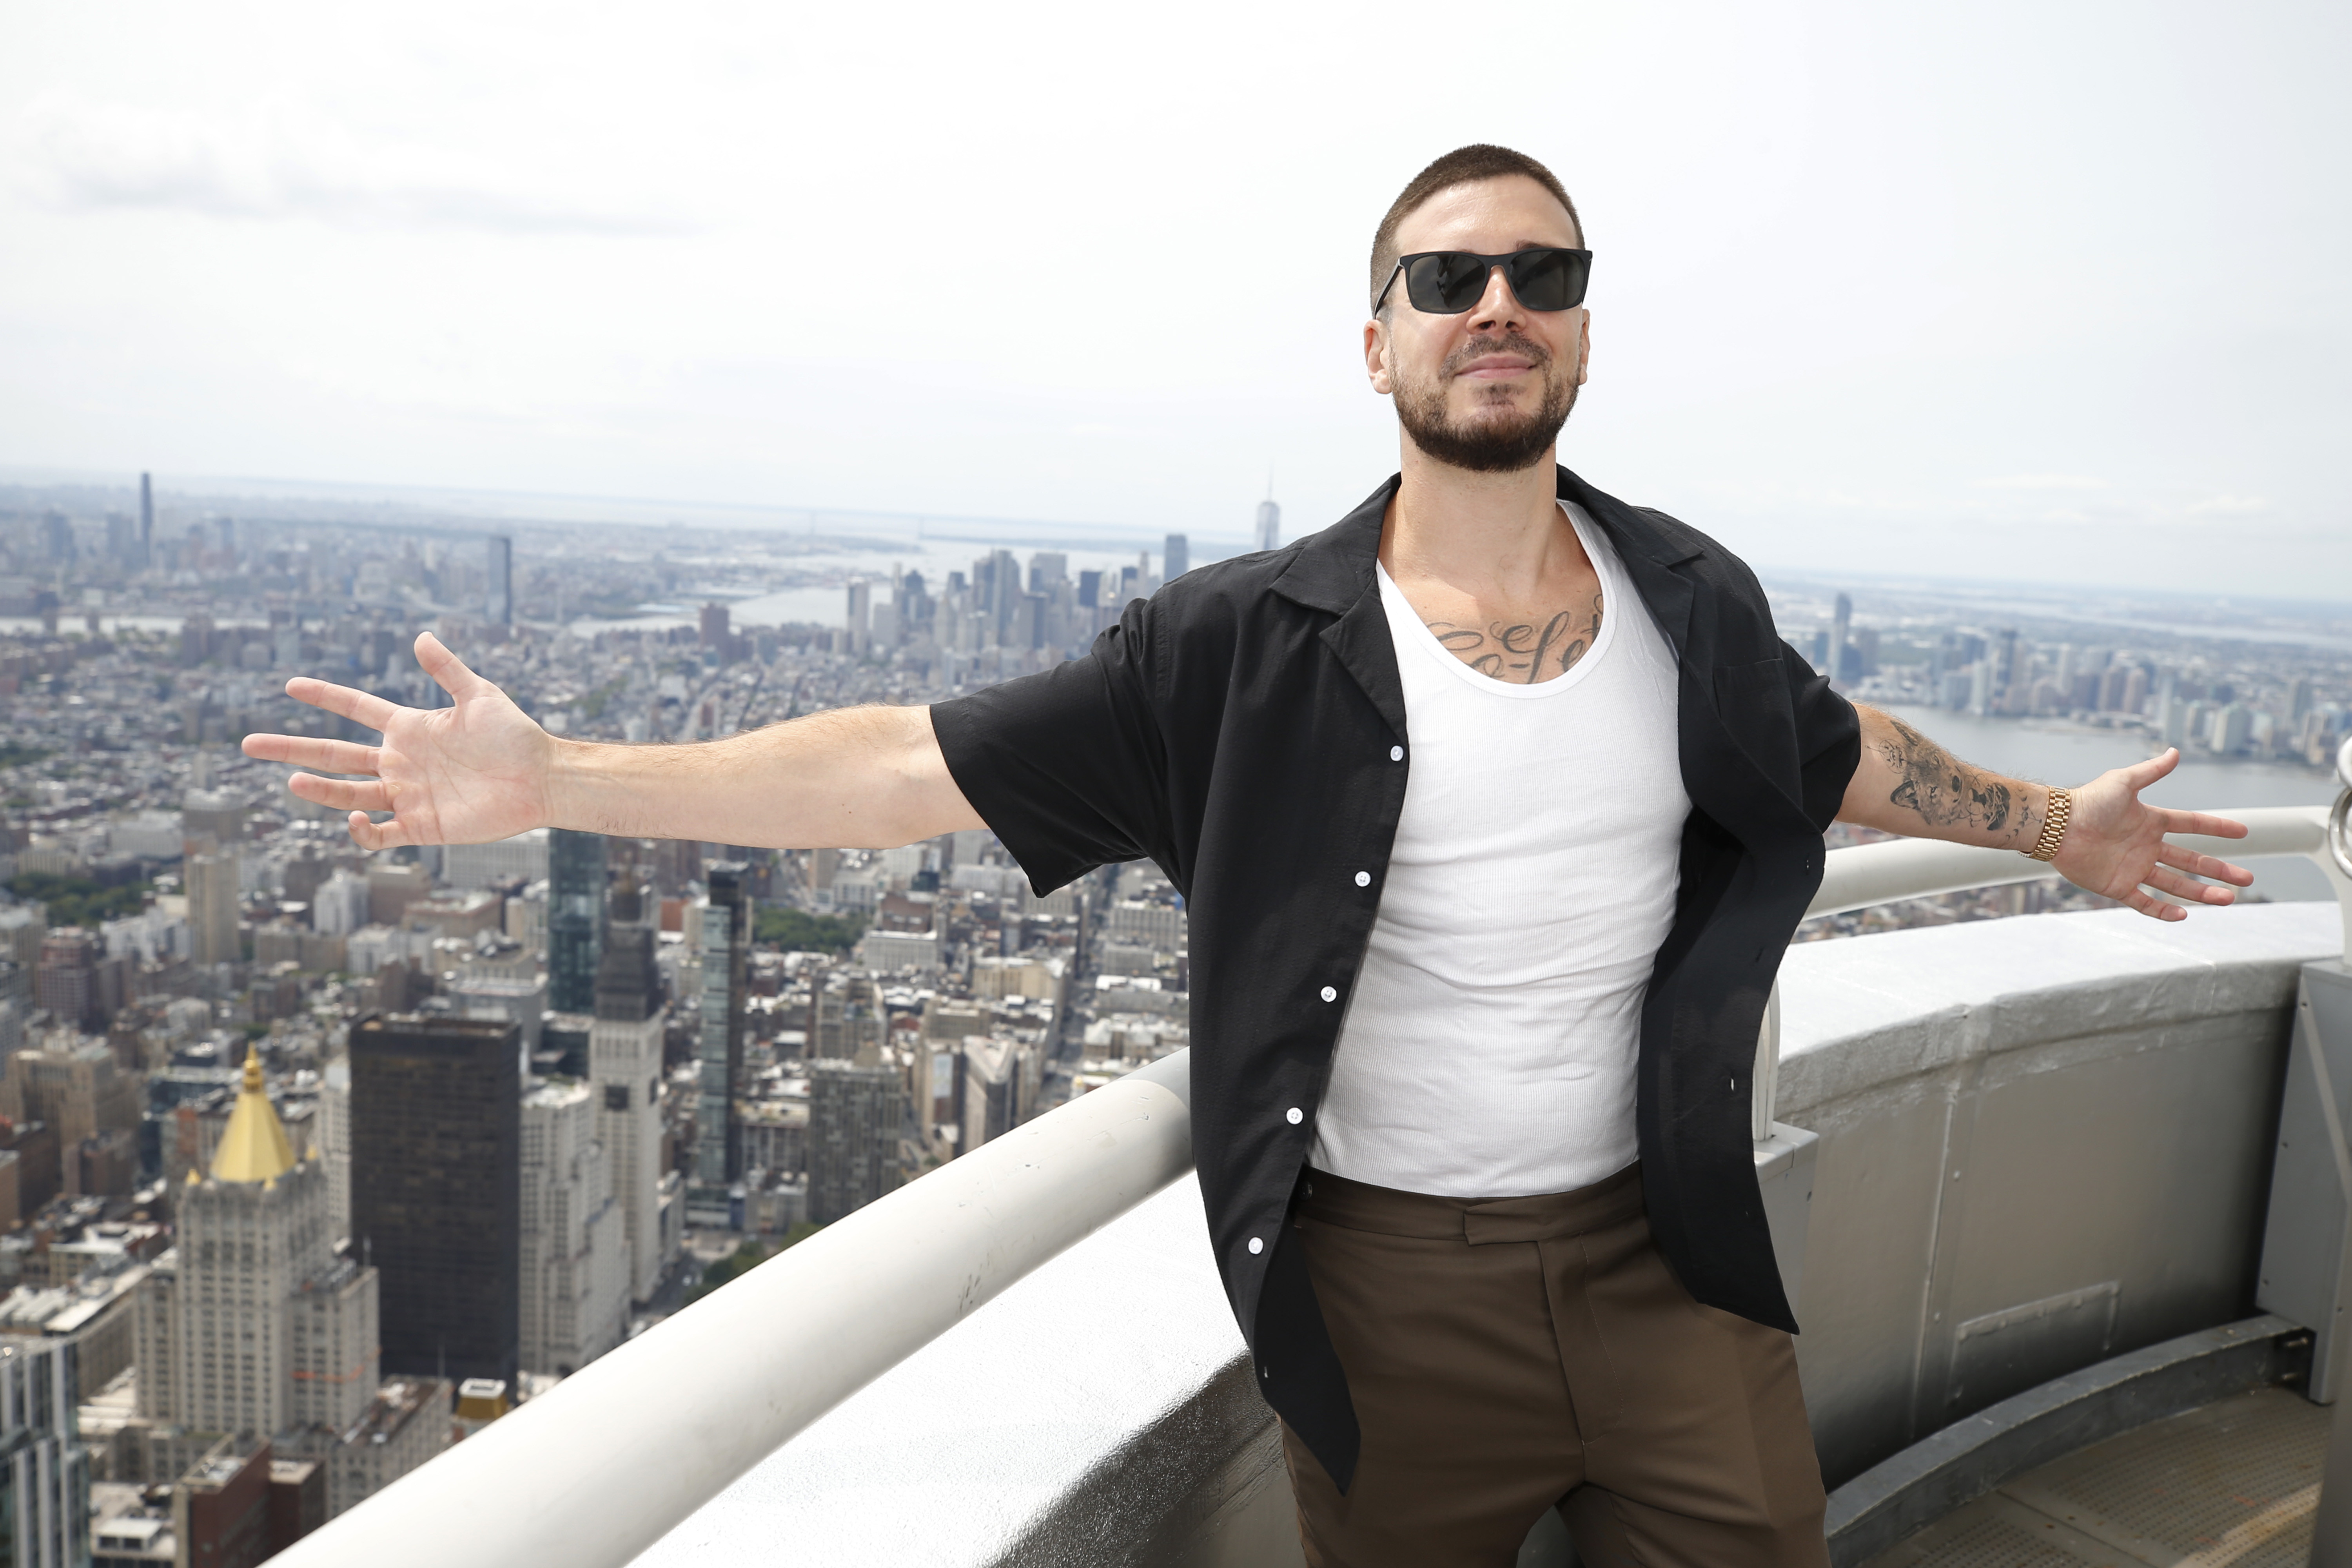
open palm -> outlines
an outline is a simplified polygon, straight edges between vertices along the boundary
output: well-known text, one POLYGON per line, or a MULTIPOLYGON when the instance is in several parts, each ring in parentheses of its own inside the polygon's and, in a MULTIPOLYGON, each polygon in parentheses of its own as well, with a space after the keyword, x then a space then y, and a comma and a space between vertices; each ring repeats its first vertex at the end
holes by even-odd
POLYGON ((2173 771, 2180 758, 2176 749, 2155 758, 2105 773, 2074 792, 2073 813, 2053 867, 2074 882, 2162 921, 2185 919, 2186 909, 2158 893, 2197 903, 2223 906, 2235 900, 2234 889, 2199 878, 2245 887, 2254 879, 2246 868, 2168 841, 2169 834, 2233 838, 2246 836, 2244 825, 2210 814, 2168 810, 2141 802, 2139 793, 2173 771))
POLYGON ((361 847, 373 850, 404 845, 488 842, 542 826, 548 819, 547 782, 554 741, 495 685, 480 677, 427 632, 415 640, 417 663, 453 698, 454 707, 426 710, 405 707, 367 692, 308 678, 289 680, 287 695, 381 732, 379 746, 284 734, 252 734, 242 744, 247 756, 320 771, 294 773, 288 784, 293 795, 348 813, 351 836, 361 847), (373 821, 370 813, 393 813, 388 821, 373 821), (362 778, 330 778, 319 773, 360 774, 362 778))

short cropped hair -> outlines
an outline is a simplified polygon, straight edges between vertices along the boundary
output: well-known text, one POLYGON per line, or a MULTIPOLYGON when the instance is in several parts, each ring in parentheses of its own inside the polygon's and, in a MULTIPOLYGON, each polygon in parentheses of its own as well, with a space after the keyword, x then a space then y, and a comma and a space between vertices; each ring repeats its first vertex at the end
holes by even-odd
POLYGON ((1537 160, 1506 147, 1483 143, 1466 145, 1444 154, 1420 172, 1395 199, 1377 228, 1371 253, 1368 298, 1377 299, 1395 266, 1399 254, 1396 234, 1405 217, 1440 192, 1465 184, 1515 175, 1532 178, 1566 207, 1581 246, 1584 232, 1575 205, 1557 176, 1537 160))

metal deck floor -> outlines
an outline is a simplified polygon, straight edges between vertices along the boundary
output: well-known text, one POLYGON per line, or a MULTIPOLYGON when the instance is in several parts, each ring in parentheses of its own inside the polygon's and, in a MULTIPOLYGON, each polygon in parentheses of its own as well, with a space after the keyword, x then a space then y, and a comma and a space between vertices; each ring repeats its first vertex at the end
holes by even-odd
POLYGON ((2289 1390, 2267 1389, 2238 1396, 2118 1436, 2030 1472, 1870 1560, 1869 1568, 2306 1568, 2330 1414, 2289 1390))

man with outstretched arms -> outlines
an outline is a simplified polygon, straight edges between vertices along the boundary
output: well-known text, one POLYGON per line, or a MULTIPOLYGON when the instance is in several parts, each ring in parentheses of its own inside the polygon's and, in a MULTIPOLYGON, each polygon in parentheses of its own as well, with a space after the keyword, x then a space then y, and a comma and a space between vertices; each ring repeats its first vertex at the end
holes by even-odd
POLYGON ((1556 439, 1588 372, 1587 248, 1568 193, 1533 159, 1476 145, 1443 157, 1408 184, 1376 231, 1362 345, 1371 388, 1395 405, 1402 468, 1349 515, 1295 544, 1192 571, 1127 610, 1084 658, 929 707, 842 710, 700 745, 622 747, 552 738, 428 635, 417 656, 456 706, 426 712, 305 679, 289 694, 383 732, 381 746, 255 735, 249 753, 298 765, 296 795, 348 811, 360 847, 492 840, 539 826, 781 847, 887 847, 985 826, 1045 892, 1108 862, 1151 858, 1186 897, 1192 923, 1193 1141, 1215 1260, 1265 1398, 1279 1415, 1307 1560, 1320 1568, 1507 1564, 1543 1509, 1561 1507, 1588 1563, 1822 1565, 1823 1499, 1751 1153, 1748 1072, 1780 955, 1819 882, 1831 821, 2035 854, 2075 882, 2164 921, 2232 900, 2245 870, 2166 843, 2166 833, 2239 836, 2237 824, 2142 804, 2171 754, 2064 791, 1970 768, 1887 714, 1851 705, 1780 639, 1748 567, 1687 524, 1612 498, 1554 462, 1556 439))

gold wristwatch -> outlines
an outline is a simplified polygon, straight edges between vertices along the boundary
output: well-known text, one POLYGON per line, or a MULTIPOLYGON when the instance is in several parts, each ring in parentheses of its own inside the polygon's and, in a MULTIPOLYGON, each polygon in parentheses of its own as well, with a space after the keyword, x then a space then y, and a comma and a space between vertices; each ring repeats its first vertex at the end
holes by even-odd
POLYGON ((2043 826, 2034 846, 2024 853, 2030 858, 2045 863, 2053 860, 2063 840, 2071 816, 2073 791, 2053 787, 2048 790, 2048 801, 2043 826))

